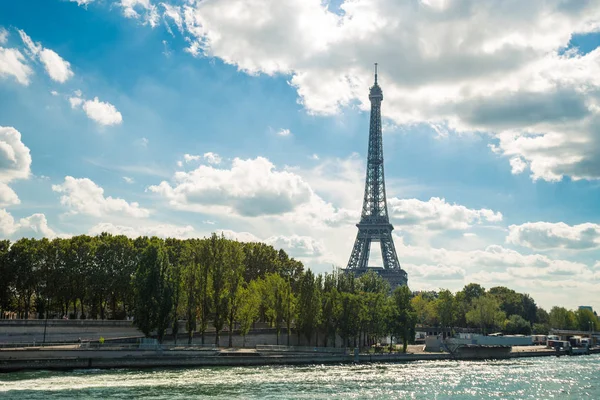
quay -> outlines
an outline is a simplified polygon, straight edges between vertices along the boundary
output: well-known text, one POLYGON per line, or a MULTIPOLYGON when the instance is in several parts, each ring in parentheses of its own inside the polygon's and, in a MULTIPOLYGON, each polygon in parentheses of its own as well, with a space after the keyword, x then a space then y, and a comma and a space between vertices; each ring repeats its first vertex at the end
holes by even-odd
MULTIPOLYGON (((333 364, 395 362, 406 362, 430 360, 472 360, 554 356, 567 356, 567 351, 558 351, 541 346, 515 346, 506 354, 483 350, 476 353, 453 354, 446 352, 422 352, 422 346, 410 345, 407 353, 388 353, 360 354, 349 349, 337 348, 322 348, 275 346, 258 346, 254 349, 219 349, 208 346, 159 346, 155 349, 146 349, 128 345, 116 346, 112 345, 88 347, 76 345, 55 345, 43 347, 13 348, 0 348, 0 372, 11 372, 23 370, 63 370, 86 369, 184 367, 243 366, 333 364)), ((591 348, 588 354, 600 354, 600 348, 591 348)))

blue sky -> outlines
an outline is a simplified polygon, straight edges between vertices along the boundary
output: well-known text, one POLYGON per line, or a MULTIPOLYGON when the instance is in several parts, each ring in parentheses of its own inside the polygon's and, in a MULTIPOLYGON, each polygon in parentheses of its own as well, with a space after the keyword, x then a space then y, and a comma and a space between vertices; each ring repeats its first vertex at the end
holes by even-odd
POLYGON ((4 160, 0 165, 0 234, 6 237, 71 235, 106 230, 116 233, 193 237, 220 231, 241 240, 263 240, 285 249, 318 272, 329 271, 332 265, 345 266, 354 239, 362 198, 369 118, 367 93, 372 81, 372 62, 379 62, 384 99, 384 145, 389 204, 400 262, 408 271, 411 288, 458 288, 474 280, 486 286, 503 285, 531 293, 542 306, 591 304, 599 308, 597 292, 600 287, 600 183, 599 48, 600 7, 590 4, 569 6, 535 0, 526 15, 499 2, 361 0, 326 4, 316 0, 256 1, 36 0, 3 2, 0 7, 0 143, 4 160))

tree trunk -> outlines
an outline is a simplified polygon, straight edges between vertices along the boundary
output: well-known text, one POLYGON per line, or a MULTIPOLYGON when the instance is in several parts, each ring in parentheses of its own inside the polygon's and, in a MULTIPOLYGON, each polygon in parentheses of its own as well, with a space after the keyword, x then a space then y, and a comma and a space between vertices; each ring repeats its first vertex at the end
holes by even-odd
POLYGON ((219 347, 220 335, 220 333, 218 329, 216 329, 215 339, 215 343, 216 347, 219 347))

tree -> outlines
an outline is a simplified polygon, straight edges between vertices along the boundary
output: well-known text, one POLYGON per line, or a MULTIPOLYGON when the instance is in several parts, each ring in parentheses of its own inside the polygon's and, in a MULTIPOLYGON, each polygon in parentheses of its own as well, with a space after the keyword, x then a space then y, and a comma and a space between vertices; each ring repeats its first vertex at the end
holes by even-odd
POLYGON ((324 283, 321 297, 322 305, 322 313, 320 330, 324 333, 324 347, 327 347, 329 338, 333 340, 333 345, 335 348, 336 342, 336 332, 338 324, 340 308, 340 296, 336 286, 337 286, 337 276, 334 274, 326 274, 323 279, 324 283))
POLYGON ((465 286, 461 292, 465 294, 464 295, 465 300, 469 305, 475 299, 481 297, 486 294, 485 293, 485 288, 478 284, 474 283, 470 283, 465 286))
POLYGON ((563 329, 570 330, 577 329, 578 324, 576 316, 574 312, 562 307, 555 306, 551 310, 549 314, 549 322, 550 328, 557 329, 563 329))
POLYGON ((402 341, 403 347, 403 353, 406 353, 408 342, 414 338, 415 334, 416 315, 412 307, 411 298, 411 292, 407 286, 399 286, 394 291, 391 299, 392 303, 390 309, 390 330, 393 336, 402 341))
POLYGON ((261 301, 260 292, 261 294, 260 284, 261 280, 252 280, 249 284, 240 286, 239 292, 240 306, 238 312, 238 321, 240 325, 239 331, 243 338, 243 346, 245 346, 245 339, 253 324, 258 318, 261 301))
POLYGON ((497 299, 492 295, 487 294, 478 298, 474 299, 472 303, 473 307, 466 315, 467 322, 480 327, 485 334, 488 328, 494 328, 500 326, 506 318, 506 316, 504 312, 500 310, 500 305, 497 299))
POLYGON ((282 278, 279 274, 275 273, 267 274, 261 287, 262 291, 263 304, 265 311, 265 316, 272 326, 276 328, 277 340, 277 344, 279 344, 281 325, 285 317, 287 307, 285 303, 286 296, 288 292, 287 287, 290 284, 282 278))
POLYGON ((521 316, 516 314, 511 315, 505 323, 505 327, 504 332, 508 334, 516 334, 531 335, 531 327, 530 323, 521 316))
POLYGON ((168 257, 161 240, 154 238, 147 246, 142 253, 135 277, 135 287, 136 305, 134 323, 148 338, 152 331, 156 330, 158 340, 162 343, 167 328, 169 324, 173 303, 173 285, 168 257))
POLYGON ((220 334, 228 317, 229 296, 230 294, 229 279, 228 275, 230 271, 227 267, 227 250, 228 244, 223 234, 220 237, 213 233, 208 242, 209 255, 209 259, 208 263, 210 272, 212 286, 213 324, 215 331, 215 344, 218 348, 220 344, 220 334))
POLYGON ((33 296, 38 283, 37 280, 39 276, 38 272, 39 266, 37 250, 37 240, 24 238, 15 242, 11 247, 8 254, 8 270, 13 272, 15 278, 14 283, 17 299, 18 309, 23 318, 27 319, 31 310, 33 296))
POLYGON ((444 289, 439 292, 438 298, 435 302, 436 311, 440 321, 441 327, 446 328, 452 326, 455 320, 455 302, 454 295, 448 290, 444 289))
POLYGON ((298 316, 297 327, 305 336, 309 343, 320 323, 321 315, 321 300, 320 295, 321 289, 318 284, 319 280, 314 278, 315 277, 311 270, 307 270, 300 281, 300 290, 298 298, 298 316))
POLYGON ((195 242, 194 247, 194 263, 196 264, 200 278, 198 282, 198 306, 197 311, 198 329, 201 334, 201 343, 205 345, 205 334, 210 316, 212 312, 212 288, 211 267, 210 260, 211 256, 209 244, 210 243, 210 239, 195 242))
POLYGON ((228 317, 229 339, 228 346, 233 347, 233 334, 234 324, 238 314, 242 299, 240 293, 244 283, 243 278, 244 268, 245 266, 243 262, 244 254, 241 244, 237 242, 230 242, 227 248, 227 253, 226 268, 228 268, 228 286, 229 290, 228 317))
POLYGON ((596 331, 600 330, 600 322, 597 316, 591 310, 583 308, 579 308, 575 313, 578 327, 579 330, 586 331, 592 330, 596 331))
POLYGON ((9 261, 9 256, 10 240, 0 240, 0 316, 2 312, 10 307, 9 305, 11 296, 11 290, 15 277, 12 265, 9 261))

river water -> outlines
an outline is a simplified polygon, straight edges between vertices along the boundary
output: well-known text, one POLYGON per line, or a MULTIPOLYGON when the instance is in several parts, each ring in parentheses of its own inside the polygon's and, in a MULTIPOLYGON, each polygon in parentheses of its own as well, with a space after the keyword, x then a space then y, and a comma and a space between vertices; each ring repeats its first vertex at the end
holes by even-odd
POLYGON ((431 361, 332 366, 316 365, 311 366, 231 367, 175 369, 128 370, 83 370, 64 372, 37 371, 0 374, 0 399, 128 399, 133 398, 156 399, 233 399, 396 399, 400 398, 429 399, 600 399, 600 355, 573 357, 549 357, 496 361, 431 361))

